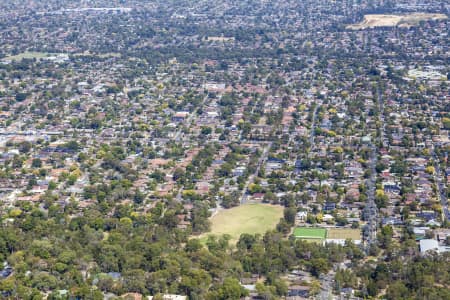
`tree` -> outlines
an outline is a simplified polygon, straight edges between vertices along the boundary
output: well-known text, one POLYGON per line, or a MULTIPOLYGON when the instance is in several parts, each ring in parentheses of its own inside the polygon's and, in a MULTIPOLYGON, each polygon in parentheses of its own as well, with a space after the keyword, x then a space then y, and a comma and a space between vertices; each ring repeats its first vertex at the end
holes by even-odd
POLYGON ((435 168, 432 166, 427 166, 425 170, 425 172, 431 175, 435 173, 435 168))
POLYGON ((210 127, 205 126, 201 128, 201 135, 205 135, 204 136, 208 135, 212 133, 212 128, 210 127))
POLYGON ((192 252, 196 252, 203 248, 203 246, 199 239, 189 239, 186 244, 185 249, 186 251, 190 253, 192 252))
POLYGON ((349 270, 348 269, 344 270, 338 269, 336 272, 335 278, 335 282, 334 286, 335 290, 339 292, 342 288, 352 287, 356 287, 357 283, 357 279, 355 275, 349 270))
POLYGON ((328 261, 326 259, 322 258, 315 258, 310 261, 310 268, 311 272, 314 276, 319 277, 319 275, 328 272, 330 265, 328 261))
POLYGON ((30 142, 26 141, 19 143, 19 149, 20 153, 27 153, 31 150, 32 146, 32 144, 30 142))
POLYGON ((256 284, 256 290, 258 294, 262 299, 267 300, 273 300, 277 299, 276 294, 276 288, 272 286, 266 286, 263 284, 259 282, 257 283, 256 284))
POLYGON ((256 236, 249 234, 245 233, 241 234, 241 235, 237 244, 237 248, 241 250, 242 251, 246 250, 250 250, 253 246, 253 245, 257 243, 258 239, 256 236))
POLYGON ((2 291, 2 293, 8 294, 13 292, 15 288, 15 282, 13 277, 9 277, 9 278, 1 280, 0 281, 0 291, 2 291))
POLYGON ((145 293, 146 289, 145 284, 145 273, 143 270, 139 269, 133 269, 135 270, 131 270, 124 272, 122 280, 124 285, 125 289, 130 292, 145 293))
POLYGON ((192 229, 194 233, 199 233, 207 231, 210 229, 211 223, 209 219, 209 214, 208 207, 204 205, 198 205, 192 210, 191 215, 192 229))
POLYGON ((75 141, 73 140, 68 142, 63 146, 70 150, 77 151, 78 151, 80 147, 77 141, 75 141))
POLYGON ((288 287, 285 281, 279 278, 273 273, 269 273, 266 280, 266 285, 267 285, 275 287, 275 291, 278 297, 279 296, 286 296, 288 292, 288 287))
POLYGON ((312 282, 310 284, 310 294, 314 296, 315 295, 317 295, 320 291, 321 286, 320 281, 316 280, 312 280, 312 282))
POLYGON ((184 180, 185 175, 185 171, 181 168, 176 168, 174 171, 172 177, 173 175, 173 180, 179 182, 183 182, 184 180))
POLYGON ((379 161, 376 165, 376 172, 379 173, 380 173, 386 169, 387 169, 388 166, 387 165, 380 162, 379 161))
POLYGON ((407 299, 409 293, 408 289, 403 282, 399 281, 394 281, 396 282, 391 283, 388 288, 386 292, 386 298, 390 300, 394 300, 407 299))
POLYGON ((290 231, 291 226, 290 225, 285 219, 280 219, 280 221, 277 225, 276 227, 277 231, 284 234, 288 234, 290 231))
POLYGON ((133 199, 134 203, 139 204, 143 203, 144 199, 145 199, 145 195, 138 189, 136 188, 133 199))
MULTIPOLYGON (((448 129, 446 130, 450 129, 450 118, 446 117, 445 116, 442 120, 443 125, 444 129, 448 129)), ((449 71, 449 75, 446 76, 449 76, 450 74, 450 73, 449 71)))
POLYGON ((15 100, 18 102, 23 102, 28 96, 28 94, 26 93, 17 93, 15 97, 15 100))
POLYGON ((392 226, 389 225, 387 226, 382 227, 381 231, 378 235, 377 237, 381 247, 385 249, 389 247, 392 241, 392 239, 394 232, 392 226))
POLYGON ((222 285, 218 288, 217 294, 217 298, 215 299, 221 299, 225 300, 230 299, 230 300, 234 299, 237 300, 248 295, 248 291, 240 285, 239 281, 236 278, 226 277, 222 285))
POLYGON ((387 206, 389 199, 387 195, 386 195, 382 189, 377 189, 379 190, 376 190, 375 198, 375 202, 378 208, 382 208, 387 206))
POLYGON ((74 290, 73 295, 74 297, 79 299, 94 300, 102 300, 103 296, 102 292, 87 285, 82 285, 74 290))
POLYGON ((114 284, 114 281, 112 277, 108 276, 102 276, 98 278, 97 286, 101 291, 106 292, 112 292, 114 284))
POLYGON ((41 159, 37 158, 34 158, 32 161, 32 167, 35 168, 40 168, 42 167, 42 163, 41 159))
POLYGON ((187 295, 191 297, 197 297, 205 293, 208 289, 211 283, 211 277, 205 270, 199 269, 192 269, 182 276, 180 283, 180 287, 184 292, 187 295))
POLYGON ((292 207, 289 207, 284 209, 284 218, 287 222, 289 224, 292 226, 295 224, 296 213, 297 213, 296 209, 292 207))
POLYGON ((310 224, 315 224, 317 223, 317 219, 316 218, 313 214, 309 213, 307 214, 307 218, 306 222, 310 224))

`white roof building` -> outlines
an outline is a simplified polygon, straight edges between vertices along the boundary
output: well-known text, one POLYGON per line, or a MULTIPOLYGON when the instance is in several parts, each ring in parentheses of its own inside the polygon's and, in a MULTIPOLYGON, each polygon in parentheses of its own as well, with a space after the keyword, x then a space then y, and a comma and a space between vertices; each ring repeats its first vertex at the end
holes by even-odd
MULTIPOLYGON (((187 298, 187 296, 178 295, 170 294, 164 294, 163 297, 164 300, 186 300, 187 298)), ((153 298, 153 296, 148 296, 147 298, 148 300, 152 300, 153 298)))
POLYGON ((420 240, 420 244, 419 245, 421 254, 423 255, 430 251, 434 251, 438 253, 442 253, 450 251, 450 247, 446 246, 439 246, 439 244, 437 240, 431 239, 422 239, 424 240, 420 240))

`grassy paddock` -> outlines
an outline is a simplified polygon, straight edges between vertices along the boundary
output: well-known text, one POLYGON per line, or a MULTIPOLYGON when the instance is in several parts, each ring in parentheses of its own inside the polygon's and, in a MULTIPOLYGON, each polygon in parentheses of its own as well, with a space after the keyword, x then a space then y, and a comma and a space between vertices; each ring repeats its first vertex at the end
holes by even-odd
POLYGON ((279 206, 260 204, 249 204, 222 210, 211 218, 211 232, 205 234, 200 237, 201 241, 205 241, 208 235, 215 235, 219 236, 225 234, 231 235, 231 243, 237 242, 241 234, 245 233, 252 234, 263 234, 267 231, 275 228, 276 225, 283 216, 283 207, 279 206))
POLYGON ((343 239, 360 240, 361 238, 361 231, 360 229, 340 228, 331 228, 329 229, 328 230, 328 234, 327 238, 332 239, 343 239))

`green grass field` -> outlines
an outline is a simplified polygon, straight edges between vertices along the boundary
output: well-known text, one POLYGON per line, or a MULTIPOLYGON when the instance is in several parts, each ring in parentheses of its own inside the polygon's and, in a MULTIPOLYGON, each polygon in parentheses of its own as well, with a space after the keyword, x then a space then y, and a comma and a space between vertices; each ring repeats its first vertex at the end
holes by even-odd
POLYGON ((211 218, 211 232, 207 233, 200 237, 204 242, 208 235, 220 235, 227 234, 231 236, 231 243, 237 242, 241 234, 245 233, 252 234, 263 234, 267 231, 276 227, 276 225, 283 216, 283 207, 279 206, 259 204, 248 204, 229 209, 222 210, 217 214, 211 218))
POLYGON ((34 59, 32 58, 41 59, 49 56, 52 54, 40 52, 30 52, 26 51, 28 52, 21 53, 17 55, 12 56, 8 56, 3 59, 12 61, 14 60, 19 61, 23 59, 34 59))
POLYGON ((344 239, 361 240, 361 231, 360 229, 340 228, 332 228, 328 229, 328 234, 327 238, 332 239, 344 239))
POLYGON ((294 229, 294 235, 296 238, 307 239, 325 239, 327 236, 327 230, 324 228, 314 228, 302 227, 298 227, 294 229))

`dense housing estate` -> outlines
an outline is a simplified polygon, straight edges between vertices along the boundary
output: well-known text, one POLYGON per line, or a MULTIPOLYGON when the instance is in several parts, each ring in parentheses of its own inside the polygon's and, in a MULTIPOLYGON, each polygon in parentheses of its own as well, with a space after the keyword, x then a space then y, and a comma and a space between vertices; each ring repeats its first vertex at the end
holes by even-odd
POLYGON ((397 1, 393 0, 181 1, 100 0, 72 1, 3 0, 0 4, 0 296, 6 299, 372 299, 448 299, 450 234, 448 202, 450 178, 450 83, 449 2, 437 0, 397 1))

